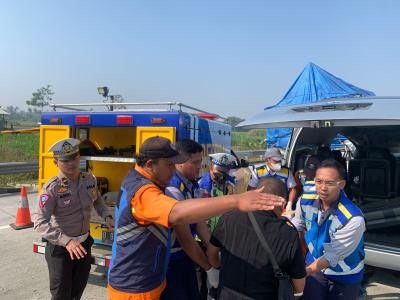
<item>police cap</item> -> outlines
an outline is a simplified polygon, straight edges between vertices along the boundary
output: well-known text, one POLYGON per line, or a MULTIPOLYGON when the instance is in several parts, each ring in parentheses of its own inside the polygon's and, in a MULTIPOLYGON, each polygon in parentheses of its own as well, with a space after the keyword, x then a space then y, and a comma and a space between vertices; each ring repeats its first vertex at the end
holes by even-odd
POLYGON ((67 138, 59 141, 55 143, 50 147, 49 152, 53 152, 53 155, 55 159, 63 161, 64 160, 69 160, 75 157, 79 151, 79 147, 80 141, 76 139, 72 138, 67 138))

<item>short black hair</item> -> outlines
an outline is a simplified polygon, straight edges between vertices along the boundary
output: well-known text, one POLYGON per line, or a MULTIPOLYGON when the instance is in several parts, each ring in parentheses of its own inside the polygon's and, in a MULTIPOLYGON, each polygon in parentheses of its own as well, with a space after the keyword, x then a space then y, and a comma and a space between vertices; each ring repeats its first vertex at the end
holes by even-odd
POLYGON ((180 153, 186 154, 189 155, 198 153, 203 151, 203 149, 202 145, 195 141, 190 139, 184 139, 182 140, 177 142, 175 146, 177 151, 180 153))
POLYGON ((153 162, 157 162, 159 160, 157 159, 144 157, 143 155, 139 154, 137 154, 136 159, 136 164, 141 167, 144 167, 147 161, 152 160, 153 162))
POLYGON ((264 187, 263 192, 279 196, 285 199, 287 199, 288 193, 287 187, 285 183, 278 179, 274 177, 270 176, 262 178, 258 181, 257 188, 259 188, 264 187))
POLYGON ((317 167, 317 171, 322 168, 332 168, 337 170, 340 179, 345 180, 346 178, 346 173, 344 167, 336 160, 331 158, 329 159, 323 160, 319 166, 317 167))

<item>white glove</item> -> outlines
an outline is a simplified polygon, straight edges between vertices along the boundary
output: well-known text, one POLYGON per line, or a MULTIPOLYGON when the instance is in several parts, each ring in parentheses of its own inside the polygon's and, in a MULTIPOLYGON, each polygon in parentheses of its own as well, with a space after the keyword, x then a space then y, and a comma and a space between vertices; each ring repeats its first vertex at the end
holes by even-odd
POLYGON ((212 267, 210 269, 206 271, 207 275, 207 278, 209 283, 212 287, 217 288, 219 284, 219 270, 216 269, 212 267))

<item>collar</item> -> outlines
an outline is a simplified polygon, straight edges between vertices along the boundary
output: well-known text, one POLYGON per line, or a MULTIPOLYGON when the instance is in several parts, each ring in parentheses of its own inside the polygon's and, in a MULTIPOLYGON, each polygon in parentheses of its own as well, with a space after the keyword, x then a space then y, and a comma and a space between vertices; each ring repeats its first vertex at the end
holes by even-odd
POLYGON ((149 172, 143 168, 137 165, 135 165, 135 170, 141 174, 141 175, 154 182, 155 181, 154 178, 150 172, 149 172))
POLYGON ((163 189, 166 187, 162 187, 157 181, 152 174, 143 168, 139 166, 136 163, 135 168, 135 170, 143 176, 148 179, 154 184, 161 189, 163 189))
POLYGON ((268 165, 267 163, 265 164, 267 171, 268 169, 268 174, 273 175, 275 175, 277 172, 272 171, 268 165))
POLYGON ((176 170, 175 173, 177 177, 181 180, 187 189, 191 192, 197 187, 198 187, 198 185, 196 181, 192 181, 187 178, 180 172, 176 170))
MULTIPOLYGON (((70 179, 63 173, 60 170, 57 176, 60 181, 61 181, 62 185, 67 187, 72 184, 74 184, 74 182, 70 179)), ((76 184, 79 184, 81 181, 82 174, 80 171, 76 184)))
POLYGON ((338 199, 334 202, 330 204, 329 208, 325 211, 322 208, 322 202, 318 197, 319 205, 319 211, 320 211, 326 214, 328 213, 331 214, 333 213, 336 214, 336 210, 338 209, 339 200, 341 199, 341 194, 340 194, 338 199))

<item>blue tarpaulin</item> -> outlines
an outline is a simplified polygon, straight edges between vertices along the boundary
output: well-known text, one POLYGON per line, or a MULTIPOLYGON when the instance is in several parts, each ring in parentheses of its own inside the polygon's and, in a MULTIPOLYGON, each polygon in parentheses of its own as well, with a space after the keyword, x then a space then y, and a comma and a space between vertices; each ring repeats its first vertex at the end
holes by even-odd
MULTIPOLYGON (((265 110, 275 107, 317 102, 321 100, 329 98, 352 97, 375 96, 373 92, 359 88, 342 80, 316 65, 312 63, 309 63, 300 74, 281 100, 276 104, 274 106, 266 107, 265 110)), ((292 130, 291 128, 273 128, 271 129, 267 129, 267 143, 268 147, 274 146, 285 149, 290 138, 292 130)))

